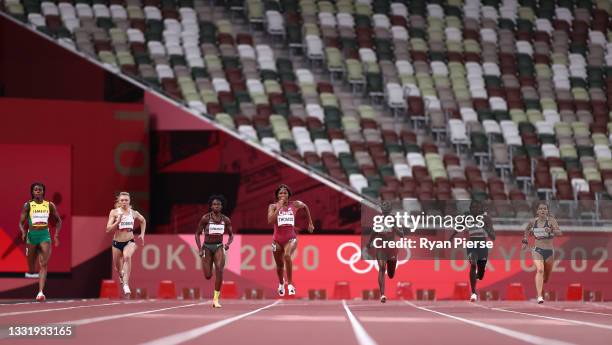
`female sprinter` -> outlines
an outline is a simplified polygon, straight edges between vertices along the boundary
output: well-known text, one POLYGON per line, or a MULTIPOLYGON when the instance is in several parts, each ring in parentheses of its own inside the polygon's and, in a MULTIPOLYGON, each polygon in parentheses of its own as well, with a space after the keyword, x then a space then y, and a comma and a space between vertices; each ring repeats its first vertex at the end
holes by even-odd
MULTIPOLYGON (((385 274, 387 274, 390 280, 394 278, 398 260, 398 248, 376 248, 376 259, 379 267, 378 274, 378 280, 379 290, 381 295, 380 300, 381 303, 385 303, 387 299, 385 295, 385 274)), ((380 238, 386 242, 391 241, 395 241, 397 235, 401 238, 405 237, 403 233, 398 227, 385 228, 380 232, 372 231, 368 245, 368 248, 372 248, 375 239, 380 238)), ((392 209, 391 204, 387 202, 383 202, 381 205, 381 211, 383 216, 390 215, 392 209)))
MULTIPOLYGON (((488 248, 475 247, 477 248, 467 248, 467 257, 470 264, 470 268, 469 275, 471 291, 470 301, 473 302, 477 301, 478 297, 476 290, 477 280, 482 280, 485 274, 488 257, 488 248)), ((478 221, 477 220, 473 226, 467 228, 468 236, 468 240, 471 242, 483 243, 487 240, 487 236, 495 241, 496 237, 493 227, 491 218, 487 215, 481 202, 476 200, 473 200, 470 205, 470 209, 469 214, 475 218, 479 216, 484 216, 484 226, 478 226, 478 221)), ((451 236, 451 240, 458 233, 457 231, 451 236)))
POLYGON ((34 268, 36 257, 38 257, 40 269, 39 274, 39 291, 36 297, 36 301, 45 301, 45 296, 43 292, 45 286, 48 268, 48 263, 51 253, 51 238, 49 230, 49 217, 52 216, 55 220, 55 226, 54 243, 55 247, 59 246, 59 235, 61 228, 62 222, 56 207, 52 202, 44 200, 45 190, 44 184, 37 182, 32 184, 30 190, 31 196, 31 200, 24 204, 20 217, 19 227, 22 234, 22 238, 26 243, 26 251, 29 267, 34 268), (27 218, 28 228, 27 235, 24 227, 24 223, 27 218))
POLYGON ((530 233, 534 235, 535 239, 535 243, 532 253, 533 260, 536 267, 536 271, 535 282, 537 294, 537 302, 540 304, 544 303, 543 292, 543 287, 544 283, 548 282, 553 267, 554 259, 554 253, 553 240, 554 236, 558 236, 562 235, 557 222, 549 213, 548 206, 544 203, 539 203, 537 210, 537 217, 530 221, 524 233, 522 249, 526 249, 528 245, 528 237, 530 233))
POLYGON ((281 183, 275 191, 276 204, 269 204, 267 219, 269 224, 274 224, 273 242, 272 246, 274 258, 277 268, 277 273, 279 281, 278 292, 280 296, 285 296, 284 279, 284 272, 285 266, 287 273, 287 289, 289 295, 295 295, 296 291, 292 279, 292 255, 295 251, 297 247, 297 235, 295 229, 295 217, 299 209, 305 209, 308 220, 308 230, 311 234, 314 230, 314 227, 309 209, 307 205, 300 201, 290 201, 291 191, 287 185, 281 183))
POLYGON ((215 270, 215 281, 213 303, 213 308, 221 308, 219 302, 220 292, 223 280, 223 271, 225 263, 225 252, 229 247, 233 240, 233 233, 230 218, 222 214, 221 212, 226 203, 226 199, 221 195, 214 195, 209 198, 208 204, 210 212, 205 214, 201 219, 195 234, 196 243, 198 247, 200 257, 202 257, 202 265, 205 277, 208 281, 212 276, 212 268, 214 262, 215 270), (229 236, 228 242, 224 245, 223 242, 223 236, 226 232, 229 236), (204 232, 204 245, 202 246, 200 240, 200 235, 204 232))
POLYGON ((120 192, 115 203, 115 208, 110 211, 106 229, 107 232, 115 231, 112 243, 113 266, 119 275, 120 282, 123 287, 123 291, 126 296, 130 294, 129 281, 131 270, 131 258, 135 251, 137 246, 134 240, 133 231, 137 220, 141 229, 139 237, 143 246, 146 229, 146 219, 137 211, 132 209, 130 202, 130 195, 126 192, 120 192))

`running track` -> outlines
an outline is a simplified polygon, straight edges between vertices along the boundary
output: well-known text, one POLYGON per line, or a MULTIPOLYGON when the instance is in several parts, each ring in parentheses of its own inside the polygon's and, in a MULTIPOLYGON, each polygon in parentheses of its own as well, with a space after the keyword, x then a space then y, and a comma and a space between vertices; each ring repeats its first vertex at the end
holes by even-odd
POLYGON ((610 344, 612 337, 612 303, 551 302, 541 305, 530 302, 484 302, 472 303, 460 301, 427 302, 423 301, 389 301, 384 305, 376 301, 346 301, 266 300, 255 301, 222 300, 223 309, 211 309, 209 300, 188 301, 178 300, 143 300, 131 301, 95 299, 83 300, 52 301, 41 303, 0 301, 0 344, 49 344, 49 338, 9 338, 7 328, 11 325, 58 324, 74 324, 74 336, 61 340, 61 344, 148 344, 238 344, 265 345, 272 341, 298 345, 355 344, 363 345, 384 344, 472 344, 485 341, 492 344, 548 344, 557 345, 580 344, 610 344))

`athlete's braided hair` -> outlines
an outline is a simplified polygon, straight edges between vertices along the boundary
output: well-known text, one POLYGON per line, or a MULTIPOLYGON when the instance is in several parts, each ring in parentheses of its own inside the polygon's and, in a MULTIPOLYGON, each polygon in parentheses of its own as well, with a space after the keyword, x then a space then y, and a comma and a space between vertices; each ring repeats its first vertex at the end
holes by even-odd
POLYGON ((275 192, 275 196, 276 200, 278 200, 278 196, 281 189, 285 189, 288 193, 289 197, 293 194, 292 193, 289 187, 285 184, 280 184, 277 188, 275 192))
POLYGON ((31 198, 34 199, 34 188, 37 186, 41 187, 43 191, 43 197, 44 197, 46 190, 46 189, 45 185, 41 182, 35 182, 31 184, 30 190, 31 198))

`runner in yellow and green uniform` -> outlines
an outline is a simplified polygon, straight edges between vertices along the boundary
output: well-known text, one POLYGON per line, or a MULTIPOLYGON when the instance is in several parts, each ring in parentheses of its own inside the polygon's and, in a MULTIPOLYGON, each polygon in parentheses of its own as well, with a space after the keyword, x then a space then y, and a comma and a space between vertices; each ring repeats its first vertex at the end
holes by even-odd
POLYGON ((59 235, 62 222, 55 205, 51 202, 44 200, 45 188, 44 184, 38 182, 31 184, 31 200, 25 203, 22 209, 19 226, 22 233, 22 238, 26 243, 26 250, 29 268, 34 268, 36 258, 38 257, 40 266, 39 277, 39 292, 35 299, 38 301, 45 301, 45 296, 43 292, 46 282, 48 263, 51 253, 51 238, 49 230, 49 218, 53 217, 56 223, 55 228, 54 245, 59 247, 59 235), (27 233, 24 225, 26 219, 28 224, 27 233))

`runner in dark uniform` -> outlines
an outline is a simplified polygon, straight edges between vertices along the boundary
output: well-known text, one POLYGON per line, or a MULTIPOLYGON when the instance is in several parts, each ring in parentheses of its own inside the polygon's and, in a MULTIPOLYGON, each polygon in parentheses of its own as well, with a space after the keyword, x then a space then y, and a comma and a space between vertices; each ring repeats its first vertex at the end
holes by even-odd
MULTIPOLYGON (((470 264, 470 268, 469 275, 471 291, 470 301, 474 302, 478 300, 478 296, 476 292, 477 280, 482 280, 485 274, 488 257, 488 248, 484 247, 475 246, 475 248, 467 248, 467 257, 470 264)), ((484 216, 484 226, 478 226, 478 222, 467 229, 468 237, 468 241, 472 242, 481 243, 485 242, 488 236, 491 240, 495 240, 496 236, 493 228, 492 221, 488 215, 487 216, 481 201, 473 200, 470 205, 469 215, 473 216, 473 217, 484 216)), ((451 237, 451 239, 458 234, 460 232, 455 232, 451 237)))
POLYGON ((537 302, 540 304, 544 303, 543 292, 543 285, 548 282, 554 263, 554 250, 553 241, 554 237, 562 235, 556 219, 549 215, 548 206, 544 203, 539 203, 537 210, 537 217, 530 221, 525 231, 522 243, 522 248, 525 249, 528 247, 528 238, 531 233, 535 238, 534 247, 532 251, 532 256, 536 269, 535 283, 537 294, 537 302))
POLYGON ((278 202, 269 205, 267 217, 269 224, 274 224, 274 228, 273 241, 272 245, 274 258, 277 268, 277 274, 279 281, 278 292, 280 296, 285 296, 284 279, 284 273, 285 267, 287 274, 287 289, 289 295, 295 295, 296 291, 293 284, 292 273, 292 255, 295 251, 297 247, 297 236, 295 228, 295 218, 299 209, 305 209, 308 220, 308 230, 311 234, 314 230, 314 227, 309 209, 307 205, 300 201, 290 201, 291 191, 287 185, 282 184, 275 190, 275 197, 278 202))
POLYGON ((204 274, 207 281, 211 278, 213 273, 212 269, 214 263, 215 271, 215 282, 212 308, 221 308, 219 301, 220 293, 223 280, 223 272, 225 264, 225 251, 228 250, 233 240, 233 233, 230 218, 221 213, 226 203, 225 197, 221 195, 214 195, 209 198, 209 208, 210 212, 205 214, 201 219, 195 234, 196 243, 199 250, 199 254, 202 258, 202 265, 204 274), (224 245, 223 242, 223 237, 226 232, 229 236, 228 242, 224 245), (200 240, 200 235, 204 232, 204 243, 202 247, 200 240))
POLYGON ((51 201, 44 200, 45 190, 44 184, 37 182, 32 184, 30 190, 31 196, 31 200, 25 203, 22 209, 20 217, 19 227, 22 234, 22 240, 26 242, 26 253, 30 270, 34 267, 36 258, 38 258, 40 267, 39 276, 39 291, 36 297, 36 301, 45 301, 46 298, 43 292, 45 286, 48 269, 48 263, 51 253, 51 238, 49 230, 49 217, 55 218, 55 226, 54 243, 55 247, 59 246, 59 234, 62 226, 62 222, 55 205, 51 201), (27 233, 24 224, 27 221, 28 225, 27 233))
MULTIPOLYGON (((380 299, 381 303, 385 303, 387 299, 385 292, 385 274, 387 274, 390 279, 393 279, 396 271, 398 260, 398 248, 377 248, 375 253, 378 266, 378 280, 379 290, 381 295, 380 299)), ((378 238, 385 242, 395 241, 397 237, 402 238, 404 235, 400 229, 396 227, 387 228, 386 226, 381 232, 372 231, 369 239, 368 248, 373 248, 373 242, 378 238)), ((390 215, 392 209, 391 204, 387 202, 383 202, 381 205, 381 211, 383 216, 390 215)))

